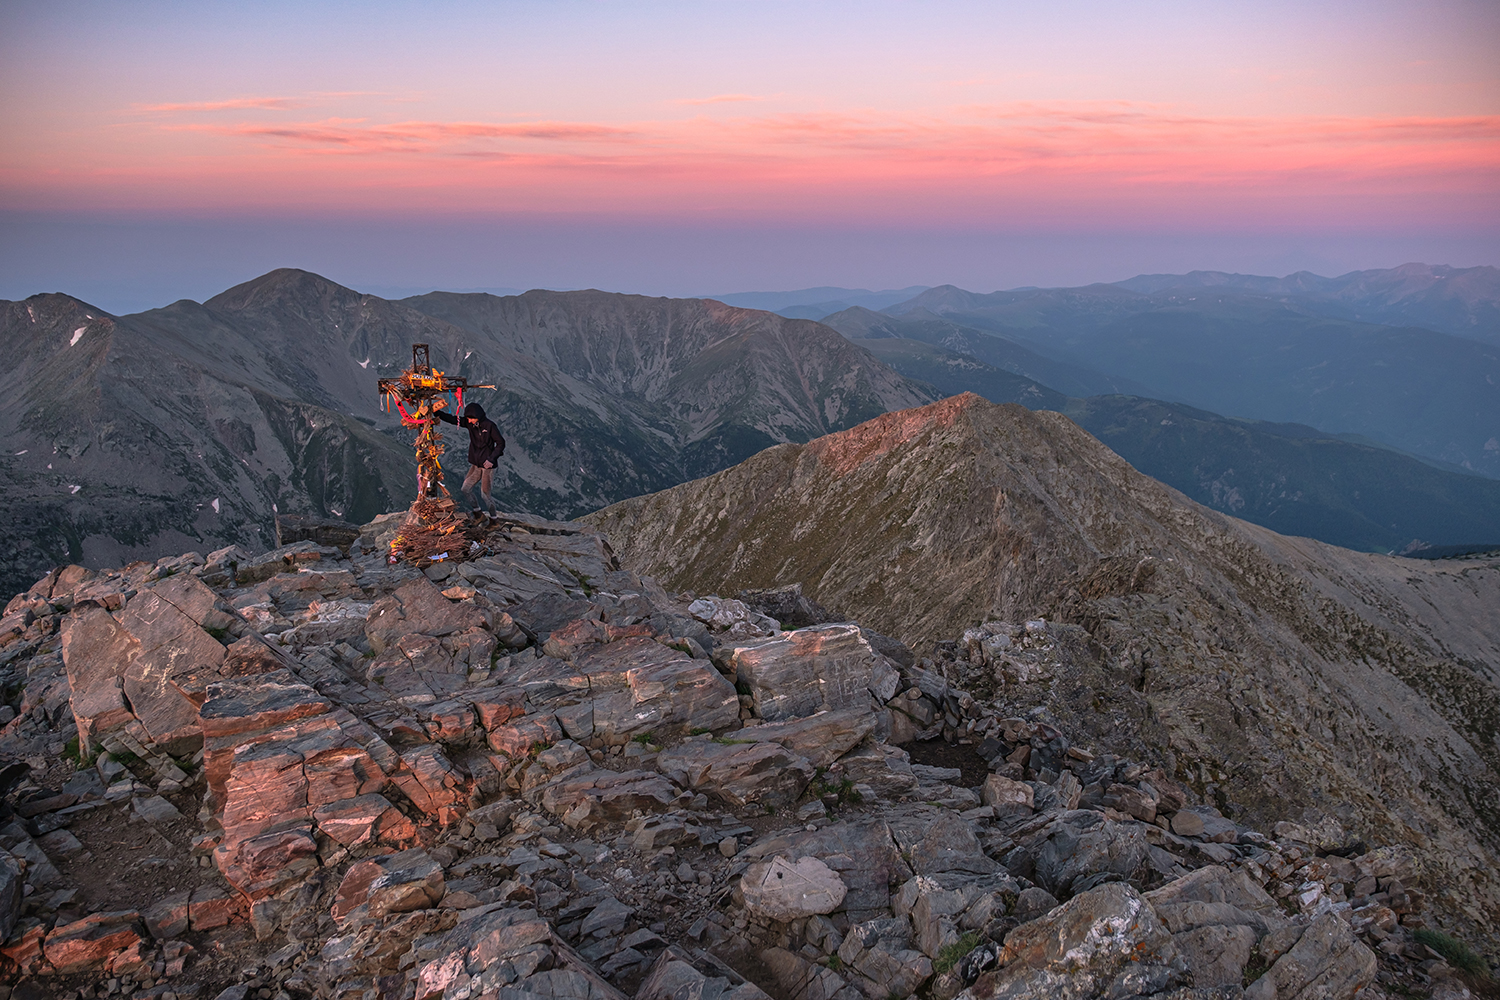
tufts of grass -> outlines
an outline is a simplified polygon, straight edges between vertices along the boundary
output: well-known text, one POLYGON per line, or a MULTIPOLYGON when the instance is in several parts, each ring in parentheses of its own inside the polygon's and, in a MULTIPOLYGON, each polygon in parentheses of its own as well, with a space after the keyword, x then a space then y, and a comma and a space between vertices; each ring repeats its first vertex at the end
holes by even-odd
POLYGON ((977 932, 968 931, 959 940, 942 948, 933 963, 933 969, 936 974, 943 974, 949 971, 970 952, 980 944, 980 937, 977 932))
POLYGON ((1462 940, 1436 930, 1421 927, 1414 932, 1415 940, 1437 952, 1455 969, 1468 975, 1483 979, 1488 977, 1489 969, 1483 958, 1462 940))

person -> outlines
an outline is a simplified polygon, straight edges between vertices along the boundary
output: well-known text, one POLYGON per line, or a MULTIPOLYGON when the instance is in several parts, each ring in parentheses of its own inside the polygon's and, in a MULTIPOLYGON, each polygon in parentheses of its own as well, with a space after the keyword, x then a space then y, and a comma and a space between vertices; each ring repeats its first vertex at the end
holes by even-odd
POLYGON ((443 410, 437 410, 438 417, 446 423, 467 427, 470 438, 468 456, 470 467, 462 483, 461 492, 467 494, 478 485, 479 499, 471 497, 476 512, 480 510, 480 499, 491 518, 498 515, 492 496, 493 475, 499 459, 504 454, 505 440, 496 424, 487 418, 483 408, 478 402, 469 402, 464 408, 462 420, 443 410))

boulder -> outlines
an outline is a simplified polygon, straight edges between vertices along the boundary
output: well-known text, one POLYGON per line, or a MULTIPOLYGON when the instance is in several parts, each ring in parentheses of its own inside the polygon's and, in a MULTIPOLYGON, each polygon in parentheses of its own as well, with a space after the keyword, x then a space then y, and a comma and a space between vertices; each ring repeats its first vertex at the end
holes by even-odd
POLYGON ((755 715, 772 722, 812 715, 817 711, 868 707, 873 701, 869 686, 876 680, 877 655, 854 624, 831 624, 785 633, 776 640, 735 648, 729 660, 737 680, 749 690, 755 715))
POLYGON ((335 842, 347 847, 354 847, 374 842, 403 845, 416 837, 416 826, 382 794, 371 793, 319 806, 313 811, 313 818, 318 830, 335 842))
POLYGON ((320 546, 336 548, 346 552, 361 535, 361 526, 336 519, 312 515, 278 514, 275 519, 277 547, 289 546, 299 542, 308 541, 320 546))
POLYGON ((205 631, 203 625, 215 608, 216 594, 193 576, 171 576, 135 594, 118 614, 118 621, 139 643, 125 664, 121 675, 124 696, 154 742, 171 754, 191 754, 201 743, 196 703, 185 688, 202 687, 190 680, 216 672, 225 657, 225 647, 205 631))
POLYGON ((1030 784, 1012 779, 996 773, 987 775, 981 787, 981 800, 987 805, 995 807, 997 816, 1010 817, 1026 816, 1032 814, 1034 803, 1034 790, 1030 784))
POLYGON ((739 600, 709 596, 692 601, 687 610, 691 616, 705 625, 713 633, 723 633, 736 638, 763 637, 777 634, 781 628, 780 622, 752 609, 739 600))
MULTIPOLYGON (((424 949, 423 956, 436 955, 419 964, 416 970, 415 1000, 434 1000, 438 997, 460 995, 480 996, 484 991, 506 985, 525 988, 526 982, 515 982, 516 978, 528 977, 543 964, 552 965, 554 954, 549 946, 552 936, 550 925, 533 909, 512 907, 489 910, 460 923, 424 949)), ((569 997, 574 996, 591 997, 590 993, 558 993, 537 991, 543 996, 569 997)), ((613 990, 600 996, 609 997, 613 990)))
POLYGON ((722 963, 705 953, 691 956, 675 945, 663 950, 645 976, 635 994, 635 1000, 680 1000, 699 997, 720 1000, 771 1000, 760 988, 744 980, 722 963))
POLYGON ((859 994, 844 979, 831 969, 814 964, 802 956, 782 948, 774 947, 760 951, 758 958, 776 980, 782 997, 793 997, 797 1000, 858 1000, 859 994))
POLYGON ((1140 820, 1145 823, 1152 823, 1156 817, 1156 801, 1137 787, 1115 782, 1106 788, 1102 800, 1102 804, 1140 820))
POLYGON ((1245 969, 1258 937, 1251 927, 1242 924, 1202 926, 1173 936, 1173 945, 1193 976, 1194 985, 1201 987, 1237 986, 1242 985, 1245 969))
POLYGON ((1378 965, 1374 952, 1357 940, 1350 925, 1336 913, 1325 913, 1314 920, 1290 949, 1280 957, 1252 988, 1258 1000, 1347 1000, 1374 980, 1378 965), (1268 981, 1271 986, 1261 987, 1261 981, 1268 981))
POLYGON ((398 853, 365 860, 351 866, 340 883, 331 913, 336 920, 343 920, 361 906, 369 917, 376 918, 436 906, 446 893, 442 867, 425 852, 419 849, 410 849, 398 853))
POLYGON ((0 941, 7 940, 20 914, 24 892, 24 880, 21 868, 17 861, 8 851, 0 849, 0 941))
POLYGON ((739 809, 753 803, 772 808, 787 807, 798 799, 814 775, 815 769, 807 760, 790 752, 778 743, 724 743, 695 739, 662 753, 657 760, 657 767, 678 785, 710 794, 739 809))
POLYGON ((649 638, 627 638, 591 649, 577 658, 575 665, 587 681, 592 711, 591 734, 612 745, 628 742, 634 735, 645 733, 667 737, 688 735, 693 730, 722 730, 738 724, 739 704, 733 685, 706 660, 696 659, 649 638))
MULTIPOLYGON (((396 784, 422 815, 429 818, 441 827, 446 827, 460 820, 467 809, 468 785, 464 778, 437 746, 425 745, 408 750, 399 755, 400 766, 391 776, 392 783, 396 784)), ((375 791, 379 788, 364 788, 360 791, 375 791)))
POLYGON ((779 856, 794 860, 806 857, 817 858, 839 875, 847 890, 842 910, 854 921, 862 921, 889 914, 890 887, 910 878, 910 869, 902 859, 886 823, 877 819, 858 822, 837 822, 812 831, 798 830, 756 841, 740 853, 744 860, 751 861, 779 856))
POLYGON ((911 947, 911 924, 905 915, 879 918, 853 925, 845 935, 837 953, 854 984, 871 1000, 884 1000, 893 995, 905 997, 913 994, 933 973, 931 960, 922 952, 911 947))
POLYGON ((923 808, 904 818, 891 820, 891 831, 912 870, 919 874, 937 874, 949 872, 960 872, 974 874, 991 874, 1001 871, 1001 866, 986 855, 968 822, 949 810, 923 808))
POLYGON ((1182 974, 1172 966, 1171 937, 1146 900, 1128 885, 1113 883, 1082 893, 1043 917, 1016 928, 1006 936, 999 969, 984 973, 961 997, 965 1000, 1015 1000, 1040 996, 1076 1000, 1102 995, 1119 996, 1159 992, 1176 982, 1182 974))
POLYGON ((71 707, 78 727, 81 751, 86 757, 96 753, 101 739, 108 734, 121 730, 135 717, 125 702, 123 679, 124 667, 138 652, 140 643, 102 607, 91 605, 76 611, 63 619, 61 649, 71 691, 71 707))
POLYGON ((1243 870, 1208 865, 1145 895, 1172 934, 1179 934, 1207 926, 1246 926, 1252 928, 1257 938, 1287 925, 1288 921, 1280 906, 1243 870))
POLYGON ((867 786, 879 799, 894 800, 913 795, 919 790, 920 782, 913 772, 908 754, 898 747, 882 744, 866 744, 859 746, 842 756, 830 770, 830 775, 836 775, 856 786, 867 786))
POLYGON ((831 913, 838 909, 846 897, 847 888, 837 874, 818 858, 804 857, 794 862, 777 855, 769 860, 752 864, 741 877, 740 886, 747 908, 755 915, 786 922, 814 915, 831 913))
POLYGON ((1062 814, 1043 831, 1041 841, 1032 847, 1035 860, 1035 881, 1061 899, 1072 894, 1074 881, 1103 873, 1113 873, 1127 879, 1136 876, 1149 857, 1149 844, 1142 826, 1106 820, 1102 814, 1089 810, 1079 810, 1062 814))
POLYGON ((312 823, 300 823, 287 828, 274 829, 243 839, 227 840, 214 849, 214 862, 227 881, 252 902, 274 895, 291 885, 300 881, 318 867, 317 845, 312 836, 312 823))

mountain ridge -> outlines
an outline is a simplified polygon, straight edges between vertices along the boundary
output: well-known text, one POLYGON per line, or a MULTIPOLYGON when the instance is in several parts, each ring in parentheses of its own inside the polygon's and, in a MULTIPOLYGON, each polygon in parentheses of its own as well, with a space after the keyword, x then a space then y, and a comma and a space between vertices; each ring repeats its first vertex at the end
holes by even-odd
POLYGON ((1292 800, 1379 843, 1387 826, 1427 843, 1431 862, 1466 887, 1447 902, 1492 926, 1500 910, 1500 879, 1468 867, 1470 859, 1496 855, 1500 815, 1500 763, 1492 707, 1500 698, 1500 623, 1483 610, 1500 598, 1500 560, 1445 566, 1354 553, 1307 539, 1290 539, 1206 509, 1135 470, 1060 414, 997 406, 970 394, 894 415, 801 446, 785 444, 714 476, 612 506, 584 520, 608 533, 623 563, 672 587, 721 593, 798 583, 812 599, 910 642, 961 631, 981 621, 1044 618, 1082 627, 1107 654, 1103 673, 1017 688, 1016 702, 1042 705, 1108 740, 1113 723, 1090 706, 1114 704, 1177 761, 1177 771, 1252 816, 1292 800))

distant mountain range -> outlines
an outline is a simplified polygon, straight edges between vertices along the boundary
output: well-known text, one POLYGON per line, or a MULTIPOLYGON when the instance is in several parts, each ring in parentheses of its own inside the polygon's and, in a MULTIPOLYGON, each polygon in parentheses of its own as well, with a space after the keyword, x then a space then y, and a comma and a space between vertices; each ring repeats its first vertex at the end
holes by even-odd
MULTIPOLYGON (((1183 312, 1170 300, 1111 286, 977 296, 951 288, 927 290, 882 314, 858 305, 839 309, 826 325, 708 301, 602 293, 533 291, 515 296, 435 292, 395 302, 355 291, 308 272, 280 269, 210 298, 116 318, 64 294, 0 303, 0 347, 11 362, 0 375, 0 539, 0 587, 13 592, 58 563, 108 564, 235 543, 254 550, 270 546, 275 511, 319 513, 359 520, 408 503, 414 491, 409 432, 379 408, 374 379, 407 365, 412 341, 429 342, 438 367, 500 388, 477 394, 511 440, 495 489, 502 506, 565 518, 714 472, 779 442, 803 442, 878 415, 962 392, 1066 413, 1138 467, 1210 507, 1294 534, 1372 550, 1500 542, 1500 484, 1428 465, 1373 441, 1349 440, 1307 427, 1223 417, 1182 403, 1151 398, 1146 384, 1110 371, 1106 349, 1070 361, 1053 348, 1060 327, 1088 330, 1183 312), (997 336, 986 311, 1032 316, 1025 341, 997 336)), ((1344 364, 1329 394, 1365 399, 1377 411, 1393 364, 1406 363, 1400 377, 1428 387, 1439 379, 1430 361, 1387 351, 1344 364)), ((1483 356, 1459 353, 1442 371, 1482 403, 1483 356)), ((1399 343, 1486 346, 1427 331, 1400 330, 1399 343)), ((464 472, 461 436, 450 431, 449 472, 464 472)), ((1352 324, 1377 348, 1388 328, 1352 324)), ((1252 297, 1250 312, 1282 306, 1252 297)))
POLYGON ((1295 301, 1321 312, 1344 318, 1397 326, 1416 326, 1500 345, 1500 268, 1486 266, 1466 268, 1410 263, 1395 268, 1352 272, 1330 279, 1303 271, 1279 279, 1201 270, 1182 275, 1141 275, 1116 285, 1145 295, 1180 288, 1230 289, 1295 301))
POLYGON ((1069 366, 1075 379, 1083 368, 1131 384, 1122 392, 1179 402, 1229 416, 1308 425, 1330 433, 1353 434, 1492 477, 1500 477, 1500 350, 1488 318, 1500 304, 1500 289, 1486 299, 1498 273, 1494 268, 1451 269, 1411 265, 1328 280, 1305 275, 1276 280, 1212 274, 1139 278, 1126 283, 1062 289, 1031 289, 979 294, 939 285, 882 312, 909 322, 900 335, 938 343, 990 362, 997 349, 1012 354, 1018 347, 1069 366), (1342 312, 1378 309, 1381 316, 1441 314, 1463 318, 1464 336, 1411 326, 1392 326, 1344 317, 1342 312), (1294 296, 1273 290, 1283 287, 1321 287, 1323 282, 1335 291, 1294 296), (984 333, 1009 343, 979 347, 959 343, 984 333), (1402 295, 1409 286, 1426 290, 1402 295))
POLYGON ((875 291, 824 286, 784 292, 749 292, 704 296, 734 306, 770 311, 787 317, 819 320, 833 312, 857 306, 872 309, 879 309, 906 301, 926 290, 927 286, 913 286, 898 290, 875 291))

